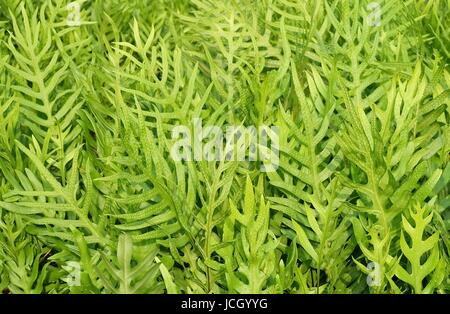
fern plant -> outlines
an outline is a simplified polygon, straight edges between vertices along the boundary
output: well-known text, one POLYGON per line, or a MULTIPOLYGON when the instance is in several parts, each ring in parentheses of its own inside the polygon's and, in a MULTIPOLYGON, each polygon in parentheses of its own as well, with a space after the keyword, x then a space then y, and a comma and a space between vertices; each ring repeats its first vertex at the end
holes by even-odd
POLYGON ((438 293, 449 293, 450 167, 450 117, 449 24, 450 4, 448 0, 418 1, 319 0, 315 1, 183 0, 132 1, 0 0, 0 291, 7 293, 438 293), (224 153, 212 161, 197 151, 194 160, 173 158, 177 127, 191 132, 191 142, 211 140, 211 134, 198 132, 197 122, 226 134, 229 127, 252 128, 277 127, 277 137, 269 139, 278 163, 269 170, 263 161, 249 158, 264 145, 252 145, 243 138, 234 143, 223 141, 225 147, 246 149, 245 160, 234 160, 224 153))

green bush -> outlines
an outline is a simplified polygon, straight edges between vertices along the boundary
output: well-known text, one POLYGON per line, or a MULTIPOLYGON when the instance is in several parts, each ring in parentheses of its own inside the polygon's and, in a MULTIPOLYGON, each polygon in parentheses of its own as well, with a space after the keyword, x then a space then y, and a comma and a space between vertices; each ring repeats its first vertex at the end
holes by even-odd
POLYGON ((73 5, 64 0, 0 0, 0 291, 14 293, 449 293, 450 163, 450 0, 382 0, 375 2, 364 0, 175 0, 80 0, 73 5), (229 126, 277 126, 279 158, 275 171, 262 171, 262 161, 215 160, 175 160, 171 154, 174 127, 185 126, 191 131, 193 119, 202 119, 203 126, 217 126, 224 131, 229 126))

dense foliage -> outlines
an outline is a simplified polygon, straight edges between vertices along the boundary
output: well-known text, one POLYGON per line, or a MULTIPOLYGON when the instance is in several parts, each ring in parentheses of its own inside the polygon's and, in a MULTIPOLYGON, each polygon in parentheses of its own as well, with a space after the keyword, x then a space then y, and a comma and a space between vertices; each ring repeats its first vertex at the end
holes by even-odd
POLYGON ((80 0, 80 25, 68 24, 68 0, 0 0, 0 291, 15 293, 449 293, 450 159, 450 0, 385 0, 373 2, 362 0, 80 0), (177 161, 171 158, 172 130, 177 125, 191 126, 194 118, 201 118, 204 125, 278 126, 279 130, 279 165, 276 171, 262 171, 258 162, 221 160, 177 161), (380 23, 367 23, 378 6, 380 23))

